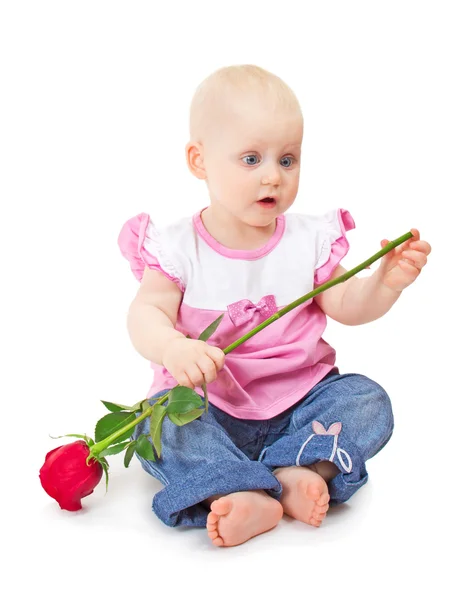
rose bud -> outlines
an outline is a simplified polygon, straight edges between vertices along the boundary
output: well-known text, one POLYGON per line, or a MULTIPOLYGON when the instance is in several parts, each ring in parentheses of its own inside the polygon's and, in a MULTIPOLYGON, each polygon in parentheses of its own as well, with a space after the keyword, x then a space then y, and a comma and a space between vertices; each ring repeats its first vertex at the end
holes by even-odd
POLYGON ((85 441, 80 440, 69 444, 63 445, 47 453, 44 464, 40 470, 39 476, 42 486, 48 495, 55 499, 63 510, 76 511, 82 508, 81 499, 91 494, 101 479, 103 471, 102 465, 95 459, 86 464, 86 460, 89 455, 89 447, 85 441))

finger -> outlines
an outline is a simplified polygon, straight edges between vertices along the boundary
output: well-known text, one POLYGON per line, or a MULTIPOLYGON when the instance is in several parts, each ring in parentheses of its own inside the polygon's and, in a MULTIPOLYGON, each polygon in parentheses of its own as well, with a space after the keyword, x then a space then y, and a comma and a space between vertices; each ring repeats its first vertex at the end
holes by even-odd
POLYGON ((416 242, 419 241, 419 237, 420 235, 418 230, 416 229, 410 229, 410 234, 411 232, 413 237, 410 238, 405 242, 397 248, 399 252, 402 252, 411 248, 411 245, 416 242))
POLYGON ((192 364, 187 370, 186 368, 186 373, 192 383, 196 386, 201 386, 205 381, 203 373, 197 365, 198 364, 192 364))
POLYGON ((180 386, 189 387, 187 388, 193 389, 196 387, 189 377, 186 372, 185 372, 174 378, 176 379, 176 380, 180 386))
POLYGON ((417 239, 416 237, 412 237, 400 245, 396 247, 397 254, 400 254, 405 251, 410 249, 411 248, 411 244, 418 240, 417 239))
POLYGON ((225 359, 225 355, 223 351, 219 348, 211 346, 208 346, 206 350, 207 355, 213 360, 216 366, 217 370, 221 370, 224 366, 225 359))
POLYGON ((429 255, 431 251, 431 245, 427 242, 423 240, 418 240, 416 241, 415 241, 410 244, 410 248, 422 252, 427 255, 429 255))
POLYGON ((427 257, 424 253, 414 250, 407 250, 402 252, 402 259, 409 259, 418 269, 422 269, 426 265, 427 261, 427 257))
MULTIPOLYGON (((400 245, 395 247, 384 256, 383 258, 387 258, 389 259, 400 254, 403 250, 407 249, 409 245, 409 240, 400 245)), ((383 240, 381 243, 382 247, 384 247, 390 242, 387 240, 383 240)))
POLYGON ((215 362, 207 355, 205 355, 196 362, 200 370, 203 374, 206 383, 211 383, 216 379, 217 375, 217 371, 215 362))
POLYGON ((413 228, 409 231, 414 235, 412 236, 414 237, 410 238, 410 242, 413 242, 420 239, 420 234, 418 229, 413 228))
POLYGON ((384 248, 389 242, 389 240, 385 239, 384 238, 381 242, 381 246, 384 248))
MULTIPOLYGON (((392 250, 388 252, 383 256, 383 260, 385 261, 389 261, 395 254, 395 248, 392 249, 392 250)), ((389 243, 389 240, 385 239, 384 238, 381 242, 382 249, 383 248, 389 243)))
POLYGON ((405 272, 411 276, 415 276, 413 277, 416 278, 420 272, 420 271, 416 266, 409 262, 409 259, 401 259, 398 264, 402 269, 405 272))
MULTIPOLYGON (((411 232, 413 237, 410 238, 402 244, 394 248, 393 251, 397 256, 402 252, 405 250, 410 248, 411 243, 412 243, 419 240, 419 235, 420 237, 419 231, 416 229, 410 229, 410 234, 411 232)), ((388 256, 391 254, 389 253, 386 255, 388 256)), ((385 243, 383 246, 384 247, 385 243)))

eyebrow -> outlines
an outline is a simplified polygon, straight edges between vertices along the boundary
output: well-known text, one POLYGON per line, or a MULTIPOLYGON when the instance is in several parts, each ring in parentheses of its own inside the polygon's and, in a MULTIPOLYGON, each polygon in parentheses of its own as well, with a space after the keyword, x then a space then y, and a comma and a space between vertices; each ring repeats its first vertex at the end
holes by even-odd
MULTIPOLYGON (((256 139, 258 140, 252 140, 251 143, 247 144, 243 144, 243 146, 249 148, 249 149, 255 146, 266 145, 267 145, 268 141, 264 140, 260 140, 256 139)), ((284 150, 291 148, 299 147, 300 148, 302 144, 302 142, 297 142, 293 143, 289 143, 283 146, 284 150)))

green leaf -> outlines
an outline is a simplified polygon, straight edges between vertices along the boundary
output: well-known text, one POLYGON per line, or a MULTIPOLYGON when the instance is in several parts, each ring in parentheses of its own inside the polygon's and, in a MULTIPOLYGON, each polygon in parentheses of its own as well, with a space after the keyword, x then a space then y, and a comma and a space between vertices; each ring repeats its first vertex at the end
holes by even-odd
POLYGON ((201 333, 198 339, 204 341, 208 340, 214 333, 219 325, 224 316, 224 313, 223 313, 201 333))
MULTIPOLYGON (((95 436, 96 442, 101 441, 117 431, 135 419, 133 413, 123 412, 111 412, 99 420, 96 425, 95 432, 95 436)), ((113 443, 117 443, 130 437, 135 430, 135 426, 114 440, 113 443)))
POLYGON ((136 444, 136 451, 141 457, 155 462, 155 458, 152 445, 145 435, 142 435, 138 437, 136 444))
POLYGON ((76 434, 66 434, 62 436, 51 436, 49 433, 49 437, 53 439, 58 439, 64 437, 74 437, 82 439, 86 441, 90 449, 95 443, 94 440, 86 435, 76 434))
POLYGON ((142 408, 145 403, 147 403, 147 399, 143 399, 135 404, 130 408, 130 411, 134 412, 138 412, 143 410, 143 408, 142 408))
POLYGON ((205 407, 205 411, 207 415, 208 413, 208 397, 206 383, 203 383, 202 386, 201 386, 204 393, 205 407))
POLYGON ((169 396, 169 402, 167 408, 167 416, 175 425, 182 426, 196 419, 204 412, 203 403, 201 396, 191 389, 183 386, 172 389, 169 396))
POLYGON ((136 447, 136 441, 132 441, 127 448, 127 450, 124 459, 124 465, 127 469, 133 457, 136 447))
POLYGON ((203 407, 203 404, 200 396, 198 401, 189 400, 185 400, 175 401, 168 404, 167 411, 167 415, 174 414, 185 414, 190 412, 195 409, 203 407))
POLYGON ((150 434, 152 438, 153 447, 154 446, 158 456, 161 458, 161 446, 162 424, 168 408, 162 405, 154 404, 150 420, 150 434))
POLYGON ((75 437, 83 439, 86 441, 92 441, 87 435, 77 434, 64 434, 66 435, 58 436, 54 436, 48 435, 53 439, 58 439, 64 437, 75 437))
POLYGON ((184 386, 179 386, 170 390, 168 398, 168 407, 174 403, 193 403, 192 407, 182 411, 172 411, 175 412, 187 412, 194 408, 198 408, 204 405, 201 396, 196 392, 192 389, 184 386))
POLYGON ((110 446, 105 449, 99 453, 99 457, 104 456, 117 454, 125 450, 128 444, 127 442, 123 442, 118 444, 110 446))
POLYGON ((106 483, 106 494, 108 491, 108 483, 109 479, 108 468, 108 463, 103 461, 99 461, 103 468, 105 473, 106 483))
POLYGON ((167 416, 176 425, 181 426, 186 424, 199 417, 204 412, 202 398, 193 390, 183 386, 172 389, 169 396, 169 402, 167 408, 167 416))
POLYGON ((131 412, 133 413, 142 410, 142 405, 147 402, 147 398, 139 401, 132 406, 130 406, 109 402, 101 400, 101 401, 109 411, 114 412, 118 412, 122 410, 131 412))
POLYGON ((101 400, 101 401, 108 410, 112 412, 118 412, 122 410, 120 409, 132 411, 132 407, 126 406, 127 405, 116 404, 114 403, 101 400))
POLYGON ((149 408, 151 406, 148 400, 144 400, 141 404, 141 409, 140 407, 141 412, 143 412, 149 408))
POLYGON ((181 414, 176 413, 168 414, 168 417, 175 425, 182 426, 196 419, 202 415, 205 409, 201 408, 202 409, 195 409, 187 413, 181 414))

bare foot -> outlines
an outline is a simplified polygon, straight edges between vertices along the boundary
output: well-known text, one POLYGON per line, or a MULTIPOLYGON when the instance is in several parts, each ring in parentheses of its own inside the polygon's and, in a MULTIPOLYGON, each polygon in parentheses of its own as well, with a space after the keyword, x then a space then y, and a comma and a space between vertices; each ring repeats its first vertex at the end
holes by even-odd
POLYGON ((215 546, 235 546, 241 544, 249 539, 275 527, 282 517, 283 509, 280 503, 261 490, 256 491, 246 491, 236 492, 220 498, 212 502, 210 507, 211 511, 207 518, 207 532, 215 546))
POLYGON ((319 474, 308 468, 302 467, 292 466, 274 470, 274 474, 280 482, 283 488, 283 492, 280 501, 286 514, 302 522, 318 527, 320 526, 328 510, 330 498, 326 482, 319 474))

